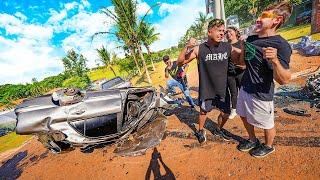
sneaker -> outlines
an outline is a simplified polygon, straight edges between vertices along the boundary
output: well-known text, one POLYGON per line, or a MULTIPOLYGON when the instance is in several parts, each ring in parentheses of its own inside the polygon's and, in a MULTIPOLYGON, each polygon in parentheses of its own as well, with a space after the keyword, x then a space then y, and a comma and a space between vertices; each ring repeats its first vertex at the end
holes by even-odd
POLYGON ((231 112, 229 116, 229 119, 232 119, 236 117, 237 116, 236 109, 231 109, 231 112))
POLYGON ((206 142, 206 131, 203 129, 198 131, 195 133, 195 135, 197 138, 200 144, 201 144, 205 142, 206 142))
POLYGON ((274 147, 270 147, 268 146, 263 143, 264 144, 261 144, 258 148, 254 149, 250 152, 251 155, 255 157, 260 158, 264 157, 274 152, 275 150, 275 148, 274 147))
POLYGON ((216 136, 217 135, 223 139, 225 141, 230 141, 233 139, 231 137, 226 134, 223 130, 219 130, 216 132, 216 136))
POLYGON ((256 142, 251 142, 253 141, 247 140, 245 141, 240 143, 237 147, 238 150, 244 152, 246 152, 254 148, 256 148, 260 146, 260 143, 258 139, 256 139, 256 142))

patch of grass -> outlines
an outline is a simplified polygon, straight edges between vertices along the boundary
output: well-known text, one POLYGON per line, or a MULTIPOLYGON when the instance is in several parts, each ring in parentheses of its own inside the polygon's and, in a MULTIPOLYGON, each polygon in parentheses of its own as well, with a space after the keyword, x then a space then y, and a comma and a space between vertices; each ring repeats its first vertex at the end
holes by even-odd
POLYGON ((18 135, 15 133, 13 132, 1 137, 0 138, 0 153, 8 150, 16 148, 22 145, 25 141, 29 140, 32 136, 18 135))
POLYGON ((293 27, 280 29, 278 32, 284 39, 289 40, 294 40, 301 37, 301 36, 305 36, 310 35, 311 29, 311 25, 309 24, 305 25, 297 26, 293 27))
MULTIPOLYGON (((100 68, 93 70, 89 72, 88 71, 88 75, 91 81, 99 80, 102 79, 106 78, 107 79, 111 79, 115 77, 113 73, 110 68, 104 67, 100 67, 100 68)), ((126 72, 120 72, 120 70, 119 66, 113 66, 113 68, 117 76, 126 77, 128 76, 128 73, 126 72)))
POLYGON ((315 34, 311 35, 313 41, 314 40, 320 40, 320 33, 315 34))
MULTIPOLYGON (((150 73, 151 78, 152 82, 152 85, 156 87, 160 85, 163 86, 167 85, 166 84, 165 73, 164 71, 166 66, 162 61, 155 63, 156 70, 154 71, 149 71, 150 73)), ((146 86, 150 86, 147 81, 146 79, 147 79, 145 74, 141 75, 143 76, 136 76, 131 79, 131 83, 135 86, 139 87, 146 86)), ((197 67, 196 59, 189 64, 188 72, 196 69, 197 67)), ((178 59, 175 57, 171 59, 178 59)))

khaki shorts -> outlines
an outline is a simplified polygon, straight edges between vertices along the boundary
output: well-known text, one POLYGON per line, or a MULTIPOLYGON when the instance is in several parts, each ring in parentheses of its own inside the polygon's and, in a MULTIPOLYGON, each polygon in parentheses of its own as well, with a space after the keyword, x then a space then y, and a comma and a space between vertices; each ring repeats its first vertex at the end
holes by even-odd
POLYGON ((263 101, 255 98, 251 95, 246 92, 241 88, 239 94, 238 93, 237 106, 236 111, 239 116, 244 117, 246 118, 248 123, 256 127, 264 129, 272 129, 274 126, 274 105, 273 101, 263 101))

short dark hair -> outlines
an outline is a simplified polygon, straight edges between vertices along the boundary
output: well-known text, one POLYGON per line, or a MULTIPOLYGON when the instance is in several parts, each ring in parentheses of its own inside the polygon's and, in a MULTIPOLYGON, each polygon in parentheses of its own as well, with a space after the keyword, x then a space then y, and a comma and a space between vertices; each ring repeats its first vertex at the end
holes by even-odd
POLYGON ((167 55, 164 55, 166 56, 162 56, 164 57, 162 58, 164 62, 166 62, 171 58, 167 55))
POLYGON ((279 28, 282 25, 290 18, 292 11, 292 7, 290 3, 286 1, 282 1, 284 2, 280 2, 274 3, 265 8, 264 12, 265 11, 273 11, 275 15, 284 17, 283 18, 283 21, 275 28, 279 28))
POLYGON ((231 29, 235 31, 237 39, 239 39, 241 37, 241 33, 240 33, 239 29, 233 26, 229 26, 231 27, 228 27, 228 29, 231 29))
POLYGON ((215 26, 217 27, 221 27, 220 26, 225 24, 223 19, 214 19, 210 21, 209 20, 208 26, 208 30, 209 30, 215 26))

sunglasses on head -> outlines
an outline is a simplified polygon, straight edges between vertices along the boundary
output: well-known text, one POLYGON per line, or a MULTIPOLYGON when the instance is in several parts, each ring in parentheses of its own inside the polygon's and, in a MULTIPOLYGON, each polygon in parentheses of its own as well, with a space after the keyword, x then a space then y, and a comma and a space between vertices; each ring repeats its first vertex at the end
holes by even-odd
POLYGON ((272 12, 268 11, 264 11, 266 12, 262 12, 260 16, 258 16, 262 19, 267 18, 274 18, 279 17, 277 15, 272 12))

